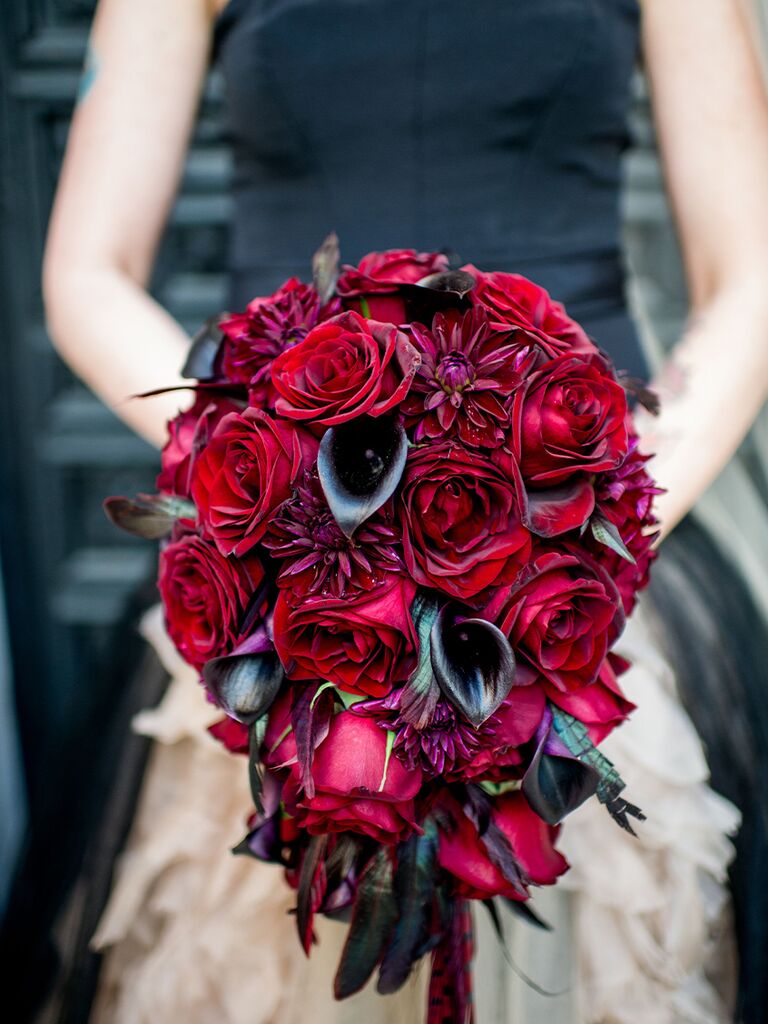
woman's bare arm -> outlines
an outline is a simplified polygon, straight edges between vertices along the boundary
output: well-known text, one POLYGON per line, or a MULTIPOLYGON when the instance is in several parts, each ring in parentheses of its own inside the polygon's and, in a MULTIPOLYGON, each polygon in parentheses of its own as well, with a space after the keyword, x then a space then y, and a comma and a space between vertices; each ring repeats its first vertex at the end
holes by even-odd
POLYGON ((158 446, 164 440, 166 420, 184 403, 183 393, 130 402, 129 395, 177 383, 188 340, 179 325, 145 291, 159 242, 178 185, 208 63, 212 14, 210 0, 100 0, 91 34, 90 51, 80 99, 74 115, 48 235, 42 278, 49 333, 62 356, 91 388, 139 433, 158 446))
POLYGON ((642 414, 638 417, 644 450, 657 452, 650 468, 668 492, 657 501, 664 534, 670 530, 694 504, 736 450, 768 395, 768 104, 744 14, 737 0, 643 0, 643 42, 666 181, 681 240, 692 307, 688 327, 653 386, 660 394, 663 409, 656 420, 642 414))

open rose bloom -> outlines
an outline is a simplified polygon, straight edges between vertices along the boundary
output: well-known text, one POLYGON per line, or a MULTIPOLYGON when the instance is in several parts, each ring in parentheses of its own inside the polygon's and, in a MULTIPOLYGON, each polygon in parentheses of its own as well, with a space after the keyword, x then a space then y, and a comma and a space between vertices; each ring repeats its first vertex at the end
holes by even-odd
POLYGON ((196 394, 192 406, 171 423, 156 495, 107 500, 107 511, 118 525, 161 541, 159 580, 169 634, 223 714, 211 732, 235 753, 244 755, 255 802, 239 852, 279 864, 296 892, 299 941, 310 952, 315 914, 338 916, 351 922, 334 989, 340 999, 360 989, 376 970, 382 994, 399 989, 421 956, 432 957, 431 1020, 469 1020, 467 899, 528 901, 533 887, 552 884, 569 867, 556 845, 563 818, 592 796, 627 830, 642 813, 624 798, 622 781, 597 744, 632 711, 618 681, 627 664, 611 652, 653 559, 655 489, 637 445, 624 389, 606 355, 544 290, 519 275, 450 268, 444 255, 403 250, 374 253, 338 272, 338 245, 332 235, 314 257, 312 285, 292 277, 273 296, 256 298, 243 313, 224 315, 195 341, 185 371, 196 394))

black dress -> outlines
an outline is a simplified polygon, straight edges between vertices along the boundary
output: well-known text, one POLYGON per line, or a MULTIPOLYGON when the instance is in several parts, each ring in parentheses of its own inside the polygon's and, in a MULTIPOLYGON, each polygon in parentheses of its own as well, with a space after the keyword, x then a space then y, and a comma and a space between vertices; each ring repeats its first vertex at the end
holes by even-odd
MULTIPOLYGON (((634 0, 269 0, 231 0, 216 23, 214 54, 224 73, 230 134, 235 162, 229 309, 241 309, 253 296, 270 294, 290 275, 307 276, 311 254, 331 229, 339 234, 343 262, 354 263, 369 250, 393 248, 441 249, 482 269, 523 273, 549 289, 625 372, 643 378, 648 372, 641 345, 625 305, 619 210, 622 153, 628 143, 627 122, 631 77, 638 57, 639 7, 634 0)), ((664 544, 648 603, 690 711, 712 755, 715 786, 745 809, 745 822, 735 875, 736 916, 742 942, 741 1018, 747 1022, 763 1021, 767 982, 760 965, 766 949, 768 886, 762 884, 766 829, 757 777, 768 747, 758 696, 765 669, 757 657, 766 632, 740 578, 706 533, 689 517, 664 544)))

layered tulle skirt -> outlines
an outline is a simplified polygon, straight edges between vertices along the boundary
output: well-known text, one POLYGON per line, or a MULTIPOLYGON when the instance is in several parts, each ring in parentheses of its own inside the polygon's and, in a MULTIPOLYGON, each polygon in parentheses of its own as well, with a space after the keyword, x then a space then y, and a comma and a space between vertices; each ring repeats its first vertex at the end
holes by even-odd
MULTIPOLYGON (((740 816, 732 804, 709 788, 707 764, 699 737, 680 702, 677 677, 664 653, 665 624, 646 598, 633 613, 616 649, 633 663, 621 683, 638 710, 602 744, 628 784, 628 794, 648 814, 635 839, 618 828, 597 800, 590 801, 568 818, 558 843, 572 867, 553 890, 535 890, 532 906, 552 927, 546 932, 503 912, 505 943, 501 945, 482 906, 476 909, 475 992, 478 1024, 649 1024, 722 1024, 732 1020, 737 971, 726 877, 740 816)), ((319 921, 318 942, 308 960, 300 950, 290 909, 294 899, 278 868, 229 853, 244 834, 250 802, 244 759, 228 754, 205 730, 219 715, 206 700, 194 673, 179 659, 164 632, 159 607, 144 618, 143 629, 173 678, 162 705, 137 717, 135 728, 156 738, 131 838, 119 865, 114 891, 93 943, 106 954, 93 1019, 96 1024, 264 1024, 422 1022, 426 997, 426 966, 416 973, 401 992, 384 998, 370 988, 343 1003, 332 1000, 332 978, 347 928, 335 921, 319 921)))

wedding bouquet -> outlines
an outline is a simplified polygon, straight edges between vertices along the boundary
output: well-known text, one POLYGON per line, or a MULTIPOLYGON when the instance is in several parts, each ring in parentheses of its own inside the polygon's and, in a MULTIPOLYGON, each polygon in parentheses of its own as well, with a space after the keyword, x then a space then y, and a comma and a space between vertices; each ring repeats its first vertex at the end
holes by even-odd
POLYGON ((119 526, 161 541, 159 584, 169 634, 224 715, 211 732, 231 750, 246 755, 255 809, 238 852, 282 865, 297 894, 296 919, 300 941, 309 953, 318 912, 351 922, 334 986, 338 999, 360 990, 378 967, 378 991, 398 990, 420 958, 431 954, 430 1021, 471 1019, 471 928, 467 900, 483 900, 497 925, 496 896, 536 922, 526 905, 531 887, 552 884, 568 865, 554 845, 562 818, 594 794, 624 829, 643 814, 621 796, 624 784, 598 744, 632 710, 616 679, 628 665, 611 651, 652 562, 654 485, 633 433, 626 389, 605 354, 543 289, 519 275, 450 268, 444 254, 397 250, 371 253, 339 273, 338 241, 331 235, 314 257, 312 285, 291 278, 270 297, 254 299, 242 314, 217 316, 195 339, 184 373, 196 380, 194 405, 171 422, 156 495, 107 499, 107 512, 119 526))

